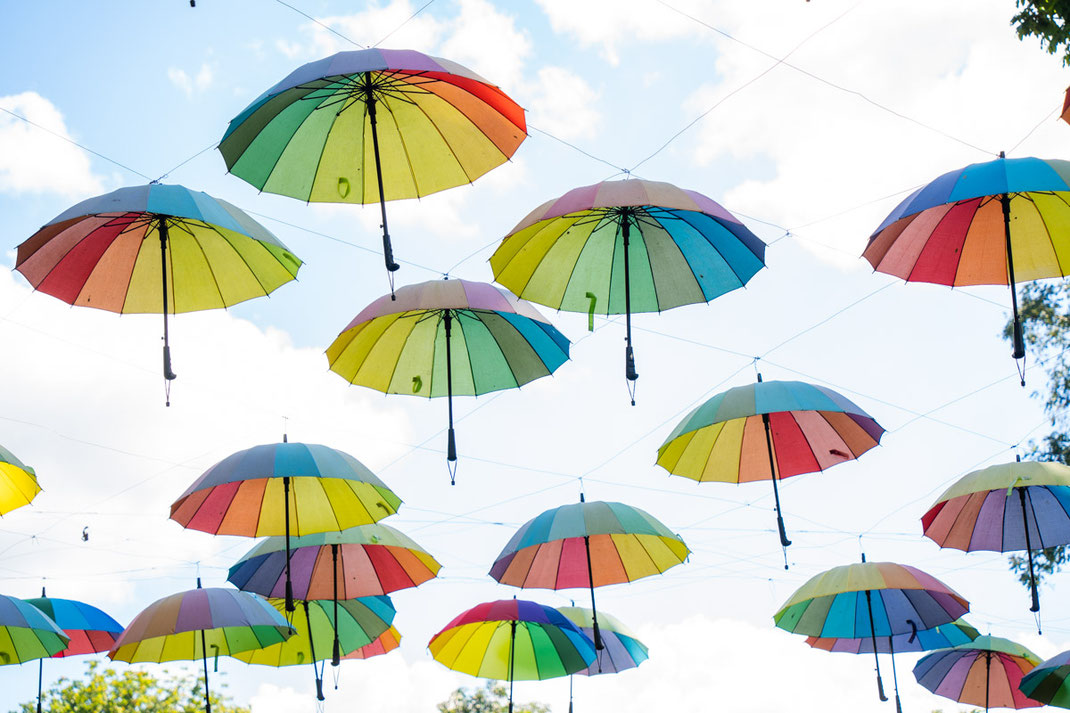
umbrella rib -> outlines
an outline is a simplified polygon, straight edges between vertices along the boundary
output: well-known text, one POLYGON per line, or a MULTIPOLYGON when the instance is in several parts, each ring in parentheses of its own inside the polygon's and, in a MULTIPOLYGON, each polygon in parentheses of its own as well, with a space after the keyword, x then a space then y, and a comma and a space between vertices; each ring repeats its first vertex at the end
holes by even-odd
MULTIPOLYGON (((394 110, 390 103, 380 100, 380 106, 384 108, 393 121, 398 140, 401 145, 404 156, 404 161, 417 196, 421 195, 420 185, 413 165, 412 155, 410 151, 404 136, 399 127, 399 123, 395 115, 394 110)), ((419 105, 414 102, 406 101, 411 104, 426 117, 426 114, 419 105)), ((441 135, 436 126, 431 122, 437 132, 441 135)), ((427 117, 429 122, 431 117, 427 117)), ((386 200, 384 195, 382 200, 386 200)), ((451 155, 453 154, 451 147, 451 155)))
MULTIPOLYGON (((1026 487, 1026 497, 1029 502, 1029 512, 1032 516, 1038 539, 1039 549, 1043 550, 1045 547, 1043 540, 1043 534, 1040 527, 1040 523, 1036 514, 1031 491, 1029 487, 1026 487)), ((1025 528, 1028 528, 1028 523, 1023 516, 1023 523, 1025 528)))
MULTIPOLYGON (((194 244, 199 251, 204 260, 208 270, 211 284, 215 287, 215 291, 219 298, 220 303, 224 309, 227 307, 226 301, 223 295, 221 287, 213 266, 209 260, 205 251, 199 240, 190 228, 188 233, 194 244)), ((218 234, 227 243, 226 239, 222 234, 215 226, 208 224, 204 224, 210 231, 218 234)), ((177 301, 177 298, 172 289, 172 300, 177 301)), ((242 257, 242 262, 249 268, 242 257)), ((257 279, 258 284, 260 284, 258 277, 257 279)))
MULTIPOLYGON (((134 257, 127 277, 121 306, 118 312, 125 313, 125 307, 130 295, 131 286, 133 281, 133 273, 137 263, 137 259, 140 254, 141 246, 139 246, 137 253, 134 257)), ((145 223, 145 229, 140 238, 142 245, 145 241, 151 226, 151 221, 145 223)), ((121 231, 118 237, 123 235, 129 229, 130 225, 134 225, 137 221, 132 221, 129 225, 121 231)))

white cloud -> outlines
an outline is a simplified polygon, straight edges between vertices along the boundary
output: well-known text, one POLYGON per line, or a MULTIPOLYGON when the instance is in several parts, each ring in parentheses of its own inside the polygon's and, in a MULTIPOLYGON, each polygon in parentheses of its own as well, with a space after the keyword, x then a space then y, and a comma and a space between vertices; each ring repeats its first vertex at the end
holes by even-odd
POLYGON ((60 110, 46 98, 34 92, 26 92, 19 94, 0 97, 0 107, 7 111, 0 112, 0 191, 15 193, 46 193, 51 192, 72 196, 82 196, 102 192, 102 179, 93 173, 87 153, 68 141, 72 139, 60 110), (32 125, 6 112, 12 112, 37 125, 32 125))
POLYGON ((311 59, 330 55, 339 51, 358 49, 347 38, 364 46, 381 46, 385 48, 411 48, 426 52, 437 44, 443 31, 442 24, 429 13, 424 12, 413 17, 417 10, 409 0, 400 0, 383 5, 372 3, 368 10, 350 15, 319 17, 317 23, 307 23, 300 29, 311 37, 311 45, 306 51, 311 59))
POLYGON ((532 42, 527 32, 517 29, 515 18, 498 10, 487 0, 459 0, 460 12, 449 24, 448 33, 439 50, 443 56, 461 63, 481 75, 491 83, 507 89, 517 85, 521 79, 525 63, 532 53, 532 42))
POLYGON ((531 98, 530 117, 531 124, 559 138, 569 140, 573 139, 590 138, 595 135, 602 121, 602 115, 598 110, 600 94, 591 87, 584 78, 567 69, 559 67, 546 67, 539 70, 535 84, 525 92, 531 98))
POLYGON ((196 93, 203 92, 213 84, 214 75, 209 63, 203 63, 197 73, 192 77, 182 69, 170 67, 167 72, 169 81, 191 98, 196 93))

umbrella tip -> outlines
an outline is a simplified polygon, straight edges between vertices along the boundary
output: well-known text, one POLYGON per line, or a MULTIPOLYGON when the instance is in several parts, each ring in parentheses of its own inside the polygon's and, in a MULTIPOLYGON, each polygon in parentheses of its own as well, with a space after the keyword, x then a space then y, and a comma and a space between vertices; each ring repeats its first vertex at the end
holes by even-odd
POLYGON ((201 578, 197 577, 196 582, 196 586, 197 590, 202 588, 201 578))
POLYGON ((866 556, 864 552, 862 552, 861 555, 861 562, 864 563, 866 562, 866 556))
POLYGON ((580 502, 583 503, 585 502, 585 495, 582 491, 580 494, 580 502))

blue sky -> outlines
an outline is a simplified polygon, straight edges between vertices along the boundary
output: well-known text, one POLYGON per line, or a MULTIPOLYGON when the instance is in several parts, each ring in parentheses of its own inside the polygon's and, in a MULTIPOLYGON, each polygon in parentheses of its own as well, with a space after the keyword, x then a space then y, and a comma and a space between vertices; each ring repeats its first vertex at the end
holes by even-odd
MULTIPOLYGON (((227 311, 181 315, 171 323, 177 382, 165 410, 158 367, 160 319, 73 308, 30 290, 21 274, 0 272, 0 314, 6 339, 0 354, 0 442, 38 471, 45 493, 0 521, 0 585, 5 594, 79 597, 100 605, 124 622, 156 598, 192 586, 197 573, 214 586, 252 541, 185 531, 167 519, 168 506, 201 472, 233 451, 289 436, 347 450, 373 469, 406 501, 393 523, 444 563, 441 579, 395 597, 404 646, 390 656, 345 666, 325 709, 354 706, 386 713, 429 710, 459 685, 480 685, 431 661, 425 642, 454 615, 476 603, 519 593, 485 577, 491 562, 517 526, 547 508, 587 497, 642 506, 682 535, 695 554, 663 576, 600 591, 599 602, 651 645, 651 659, 636 671, 577 683, 577 703, 590 712, 661 706, 700 711, 712 700, 739 711, 876 711, 871 660, 809 651, 798 638, 772 628, 771 615, 794 589, 819 570, 867 557, 919 565, 971 599, 975 626, 1024 642, 1045 656, 1070 647, 1070 621, 1056 607, 1065 574, 1043 587, 1045 638, 1035 636, 1027 600, 998 555, 943 552, 921 536, 918 519, 948 483, 970 470, 1014 458, 1013 446, 1043 434, 1046 420, 1031 392, 1044 386, 1038 369, 1021 390, 1000 332, 1009 308, 1006 289, 907 285, 873 272, 859 256, 870 232, 909 190, 951 169, 1007 151, 1012 156, 1064 157, 1070 129, 1056 118, 1067 79, 1058 61, 1012 33, 1013 3, 770 0, 761 4, 706 0, 455 1, 374 3, 171 1, 12 3, 0 33, 0 219, 5 237, 0 262, 12 268, 15 246, 78 199, 158 178, 217 195, 251 212, 306 262, 297 282, 227 311), (633 173, 705 193, 734 212, 769 245, 766 268, 747 287, 709 303, 635 318, 639 404, 629 407, 621 372, 622 322, 599 318, 588 334, 585 316, 542 310, 573 342, 572 359, 555 374, 516 391, 458 401, 459 485, 450 489, 444 462, 445 403, 381 395, 346 383, 329 372, 322 351, 360 309, 388 289, 380 264, 377 207, 310 205, 258 192, 227 173, 215 146, 232 116, 298 65, 358 43, 417 49, 463 63, 499 85, 528 110, 530 135, 510 162, 468 186, 388 206, 401 284, 451 276, 490 281, 488 257, 499 240, 531 209, 570 188, 633 173), (768 379, 797 379, 830 385, 856 401, 888 429, 882 446, 854 463, 784 482, 782 494, 792 545, 784 572, 768 487, 691 483, 653 466, 656 448, 691 407, 719 391, 754 380, 755 364, 768 379), (783 689, 764 691, 770 667, 782 673, 783 689)), ((311 674, 220 662, 234 696, 258 713, 313 710, 311 674)), ((32 697, 36 666, 0 668, 0 710, 32 697)), ((897 661, 909 710, 955 709, 909 681, 910 656, 897 661)), ((519 685, 517 696, 567 706, 567 681, 519 685)), ((521 594, 548 604, 583 603, 584 592, 521 594)), ((80 672, 75 661, 48 663, 45 678, 80 672)))

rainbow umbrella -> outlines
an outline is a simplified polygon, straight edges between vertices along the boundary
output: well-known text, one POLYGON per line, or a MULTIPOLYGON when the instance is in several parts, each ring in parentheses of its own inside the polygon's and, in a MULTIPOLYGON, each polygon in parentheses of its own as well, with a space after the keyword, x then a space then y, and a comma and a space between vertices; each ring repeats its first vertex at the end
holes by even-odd
POLYGON ((1004 552, 1026 550, 1027 554, 1032 602, 1030 611, 1038 612, 1040 608, 1033 563, 1033 550, 1061 545, 1070 544, 1070 468, 1058 462, 1018 462, 991 466, 965 475, 946 490, 922 518, 924 534, 942 547, 958 549, 964 551, 987 551, 1004 552))
POLYGON ((244 212, 225 201, 176 185, 152 184, 124 188, 80 202, 46 224, 18 247, 16 266, 33 287, 73 305, 93 307, 119 313, 163 313, 164 325, 163 372, 167 384, 176 377, 171 368, 168 334, 168 314, 229 307, 240 302, 265 295, 295 278, 302 263, 270 232, 244 212))
POLYGON ((1018 687, 1024 676, 1040 663, 1040 659, 1027 648, 1009 640, 985 635, 971 642, 933 652, 920 659, 913 670, 916 679, 923 687, 936 694, 967 705, 984 706, 986 712, 991 707, 1020 709, 1042 706, 1041 702, 1027 697, 1018 687))
POLYGON ((285 539, 285 597, 288 611, 293 611, 290 537, 342 529, 375 522, 396 512, 402 501, 377 477, 354 457, 339 450, 316 444, 290 443, 284 439, 283 443, 261 445, 234 453, 208 469, 172 504, 170 517, 184 527, 215 534, 257 537, 282 534, 285 539))
MULTIPOLYGON (((792 633, 824 638, 858 639, 870 636, 874 654, 879 696, 882 701, 886 701, 879 669, 878 637, 886 638, 932 628, 953 622, 969 610, 969 602, 937 579, 914 567, 888 562, 868 563, 864 562, 834 568, 818 574, 796 590, 774 616, 776 626, 792 633)), ((893 679, 895 683, 897 710, 901 708, 894 671, 893 655, 893 679)))
POLYGON ((39 609, 25 601, 8 595, 0 595, 0 665, 20 664, 31 660, 51 657, 64 650, 70 642, 70 638, 55 622, 39 609))
POLYGON ((595 660, 595 651, 592 643, 575 624, 553 608, 529 601, 513 599, 482 603, 460 614, 432 638, 428 645, 433 658, 453 670, 484 678, 509 681, 509 713, 512 709, 513 680, 541 680, 573 674, 587 668, 595 660))
POLYGON ((1019 690, 1028 697, 1044 704, 1065 708, 1070 708, 1070 687, 1067 683, 1067 678, 1070 674, 1070 651, 1066 651, 1038 664, 1021 679, 1019 686, 1019 690))
POLYGON ((362 660, 376 656, 385 654, 398 648, 400 644, 401 635, 395 627, 391 626, 388 630, 379 636, 376 640, 369 644, 342 656, 342 660, 362 660))
POLYGON ((490 260, 496 281, 524 299, 565 311, 626 315, 626 377, 633 404, 636 373, 631 337, 632 312, 658 312, 678 306, 706 302, 746 284, 764 264, 765 244, 719 204, 698 192, 680 189, 668 183, 632 179, 605 182, 577 188, 536 208, 509 232, 490 260))
POLYGON ((370 49, 343 52, 303 65, 269 89, 232 120, 219 146, 229 171, 263 191, 289 196, 308 202, 381 203, 384 258, 391 280, 399 266, 394 262, 387 224, 385 201, 423 196, 470 182, 509 159, 527 135, 523 110, 497 87, 458 63, 409 50, 370 49))
MULTIPOLYGON (((615 673, 636 667, 648 658, 648 649, 624 624, 614 617, 603 611, 600 629, 600 638, 604 646, 600 649, 596 649, 596 660, 588 667, 576 674, 588 676, 615 673)), ((593 640, 594 636, 595 610, 572 606, 574 607, 559 607, 558 611, 564 615, 571 621, 589 638, 593 640)), ((569 713, 573 711, 572 677, 570 676, 569 694, 570 698, 569 713)))
POLYGON ((457 457, 453 421, 452 395, 477 395, 518 387, 552 373, 568 359, 569 341, 528 303, 491 284, 454 279, 430 281, 400 288, 395 295, 383 296, 364 308, 335 339, 326 352, 331 370, 351 382, 389 394, 408 394, 430 398, 447 396, 448 408, 447 462, 453 484, 457 457))
MULTIPOLYGON (((322 667, 318 666, 319 662, 331 657, 330 649, 332 640, 338 642, 339 650, 347 654, 373 643, 390 628, 396 612, 388 596, 370 596, 339 602, 333 607, 320 600, 298 602, 298 608, 305 616, 295 615, 291 623, 296 633, 285 641, 262 648, 231 654, 235 658, 247 663, 278 667, 311 664, 315 672, 317 701, 324 700, 322 685, 322 667)), ((271 598, 268 602, 280 612, 285 612, 285 599, 271 598)))
POLYGON ((763 382, 759 373, 757 383, 734 388, 713 396, 695 409, 679 423, 658 450, 657 464, 671 473, 702 482, 711 481, 738 483, 766 480, 772 481, 781 546, 789 546, 781 509, 777 484, 779 480, 796 475, 821 471, 840 463, 856 458, 878 444, 885 431, 872 417, 848 399, 828 388, 795 381, 763 382))
MULTIPOLYGON (((41 597, 25 600, 43 612, 69 637, 69 645, 64 649, 50 657, 55 658, 105 652, 113 646, 117 637, 123 631, 123 626, 103 611, 86 603, 75 600, 47 597, 43 587, 41 597)), ((39 670, 37 712, 42 713, 43 657, 39 661, 39 670)))
POLYGON ((108 654, 111 659, 129 662, 161 662, 202 659, 205 679, 205 713, 211 713, 208 685, 208 650, 212 649, 214 657, 262 648, 284 641, 294 632, 282 615, 265 600, 257 595, 224 588, 201 588, 198 578, 198 588, 161 598, 139 613, 121 634, 108 654))
POLYGON ((13 510, 29 504, 41 490, 34 470, 23 463, 4 447, 0 445, 0 515, 4 515, 13 510))
POLYGON ((603 649, 597 618, 594 591, 595 587, 627 582, 661 573, 685 560, 690 551, 682 539, 645 511, 617 502, 586 502, 581 494, 581 502, 547 510, 520 527, 497 557, 489 573, 498 582, 516 587, 550 589, 589 588, 591 596, 593 640, 598 651, 603 649))
MULTIPOLYGON (((400 531, 382 524, 371 524, 338 531, 311 534, 291 539, 292 588, 295 598, 305 600, 332 600, 337 607, 337 601, 380 595, 419 585, 435 577, 441 566, 433 557, 400 531)), ((286 560, 284 538, 272 537, 261 542, 230 568, 227 580, 240 589, 271 597, 284 597, 286 560)), ((337 631, 333 647, 332 665, 338 665, 341 654, 337 631)))
POLYGON ((970 165, 945 174, 908 196, 890 213, 871 236, 863 255, 877 271, 913 281, 955 286, 989 284, 1010 286, 1013 312, 1013 359, 1024 358, 1025 349, 1018 311, 1015 283, 1039 279, 1064 277, 1070 243, 1070 161, 1031 158, 1006 159, 1002 152, 997 160, 970 165))

